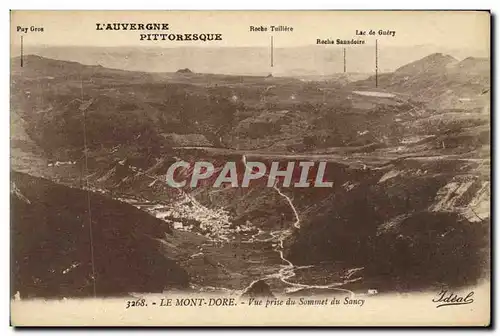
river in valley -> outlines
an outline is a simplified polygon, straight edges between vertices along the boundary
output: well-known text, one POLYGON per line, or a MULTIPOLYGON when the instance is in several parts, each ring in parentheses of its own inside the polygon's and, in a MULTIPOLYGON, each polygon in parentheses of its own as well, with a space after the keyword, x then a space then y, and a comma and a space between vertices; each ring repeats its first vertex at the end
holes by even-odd
POLYGON ((275 191, 288 202, 295 215, 295 221, 287 228, 280 230, 267 230, 257 229, 249 223, 235 227, 231 225, 231 219, 220 209, 210 209, 202 205, 189 195, 185 194, 185 199, 172 204, 141 204, 136 206, 162 219, 170 221, 174 226, 173 244, 183 241, 181 245, 187 251, 181 251, 177 257, 181 265, 191 274, 191 289, 197 292, 240 294, 253 283, 259 280, 264 280, 276 295, 342 293, 350 296, 355 294, 348 287, 353 284, 361 282, 362 278, 359 274, 363 268, 346 268, 339 264, 327 263, 316 265, 295 265, 285 257, 283 242, 295 230, 300 230, 300 216, 293 205, 292 200, 277 187, 274 187, 275 191), (203 221, 204 231, 200 232, 198 227, 182 223, 191 223, 194 219, 203 221))

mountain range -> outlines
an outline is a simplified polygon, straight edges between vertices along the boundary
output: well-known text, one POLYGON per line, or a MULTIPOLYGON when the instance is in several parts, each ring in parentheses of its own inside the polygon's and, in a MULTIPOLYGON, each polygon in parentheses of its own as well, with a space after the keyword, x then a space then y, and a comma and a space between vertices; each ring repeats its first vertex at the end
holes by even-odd
MULTIPOLYGON (((239 75, 266 75, 271 73, 275 75, 300 77, 305 76, 326 76, 344 72, 343 47, 317 45, 297 47, 281 48, 275 45, 273 68, 270 61, 270 48, 262 47, 222 47, 218 48, 206 47, 159 48, 129 47, 80 47, 46 46, 25 46, 25 54, 34 54, 49 58, 60 60, 74 61, 88 65, 99 65, 109 68, 138 71, 157 72, 174 72, 182 68, 188 68, 192 71, 199 73, 211 73, 239 75)), ((450 55, 458 59, 469 57, 489 57, 488 52, 479 50, 449 49, 431 45, 422 45, 402 47, 386 46, 379 44, 378 65, 380 72, 392 72, 397 68, 430 54, 438 52, 450 55)), ((375 49, 373 45, 346 47, 346 73, 375 74, 375 49)), ((18 56, 19 50, 14 49, 12 56, 18 56)))
MULTIPOLYGON (((278 262, 277 241, 254 239, 290 227, 291 235, 281 241, 282 252, 295 265, 335 265, 340 262, 348 268, 363 269, 364 285, 387 290, 435 287, 444 281, 456 287, 478 281, 485 273, 490 215, 490 59, 477 57, 458 58, 444 53, 427 54, 416 60, 416 52, 406 64, 395 62, 391 72, 359 77, 333 73, 325 78, 326 70, 304 71, 315 60, 298 53, 290 64, 301 64, 300 76, 270 75, 244 57, 249 50, 202 51, 196 56, 197 64, 190 64, 191 51, 169 50, 172 62, 159 61, 165 58, 157 49, 142 54, 130 51, 130 63, 120 63, 125 49, 115 50, 105 57, 101 49, 64 48, 59 53, 81 58, 80 62, 42 57, 39 55, 23 55, 23 68, 18 57, 11 64, 11 166, 13 171, 11 194, 13 205, 13 244, 19 246, 13 261, 30 267, 16 272, 22 290, 36 296, 36 287, 47 283, 47 294, 58 294, 57 283, 65 279, 51 278, 50 270, 37 270, 37 280, 25 270, 33 267, 24 259, 26 251, 51 246, 50 251, 77 258, 87 245, 85 239, 58 251, 59 242, 87 230, 85 205, 88 196, 97 207, 93 211, 99 230, 100 249, 109 245, 110 250, 101 253, 99 263, 106 263, 117 253, 112 247, 134 250, 138 246, 156 262, 170 266, 171 273, 157 275, 149 262, 141 265, 142 252, 131 252, 115 265, 139 265, 137 274, 146 277, 153 271, 156 279, 140 290, 160 290, 165 287, 226 285, 242 289, 273 266, 247 259, 248 255, 265 255, 265 262, 278 262), (179 192, 163 184, 166 167, 179 158, 192 163, 195 160, 220 161, 240 160, 242 155, 260 160, 325 160, 329 162, 328 177, 334 178, 334 188, 283 188, 279 193, 274 188, 229 188, 220 191, 207 187, 179 192), (252 75, 231 75, 231 71, 246 72, 248 68, 252 75), (467 267, 450 269, 465 259, 467 267), (289 195, 296 214, 282 195, 289 195), (219 249, 217 239, 229 242, 219 249), (148 224, 143 229, 136 226, 137 221, 148 224), (299 215, 300 228, 293 225, 299 215), (147 72, 149 64, 156 72, 147 72), (26 228, 37 226, 37 232, 26 228)), ((88 259, 77 278, 90 280, 88 259)), ((61 273, 73 264, 65 259, 57 268, 61 273)), ((89 293, 72 287, 66 293, 89 293)), ((277 52, 277 60, 292 56, 277 52)), ((141 283, 139 275, 130 284, 141 283)), ((123 286, 122 292, 135 289, 123 286)))

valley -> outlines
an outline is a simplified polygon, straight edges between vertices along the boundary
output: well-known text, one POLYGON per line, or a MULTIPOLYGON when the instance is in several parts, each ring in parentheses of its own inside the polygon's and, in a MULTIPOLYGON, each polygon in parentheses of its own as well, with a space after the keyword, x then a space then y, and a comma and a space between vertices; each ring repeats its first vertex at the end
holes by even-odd
POLYGON ((284 77, 203 74, 185 70, 173 73, 128 71, 28 55, 23 68, 13 66, 11 82, 11 184, 13 245, 19 247, 12 260, 17 265, 13 293, 20 292, 22 297, 92 295, 95 288, 100 295, 123 295, 127 293, 175 291, 242 293, 258 281, 264 281, 273 294, 304 295, 342 292, 361 296, 369 293, 402 292, 474 284, 488 276, 490 217, 490 123, 489 62, 478 58, 457 59, 437 52, 379 76, 379 87, 374 87, 374 77, 336 80, 312 80, 284 77), (326 162, 324 178, 334 184, 327 188, 250 184, 249 188, 206 185, 170 187, 165 178, 169 167, 180 160, 190 163, 204 161, 219 165, 234 161, 244 169, 250 159, 271 166, 271 162, 326 162), (40 249, 52 252, 54 266, 33 268, 39 262, 25 257, 40 249), (90 263, 89 234, 94 231, 96 255, 103 259, 90 263), (115 275, 106 270, 106 265, 114 265, 115 275), (67 284, 60 291, 57 284, 67 284))

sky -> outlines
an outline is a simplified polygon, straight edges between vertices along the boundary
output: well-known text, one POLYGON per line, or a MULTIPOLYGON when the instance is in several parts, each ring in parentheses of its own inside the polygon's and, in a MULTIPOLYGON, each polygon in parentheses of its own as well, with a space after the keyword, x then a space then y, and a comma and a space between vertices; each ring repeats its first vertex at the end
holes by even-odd
POLYGON ((317 39, 346 39, 357 38, 355 30, 384 30, 395 31, 395 36, 371 36, 363 37, 367 44, 375 44, 375 38, 384 45, 399 46, 407 46, 425 44, 441 46, 445 48, 471 48, 489 51, 490 31, 490 18, 488 12, 456 11, 271 11, 137 11, 11 11, 11 46, 18 49, 22 35, 24 45, 77 46, 105 46, 166 47, 191 46, 256 47, 269 45, 270 35, 274 35, 275 47, 295 47, 315 44, 317 39), (139 37, 140 31, 96 31, 96 23, 168 23, 171 30, 150 33, 221 33, 224 40, 215 42, 200 42, 140 41, 139 37), (250 26, 262 26, 280 25, 293 27, 293 32, 250 32, 250 26), (26 28, 35 27, 42 27, 44 32, 17 32, 17 26, 26 28))

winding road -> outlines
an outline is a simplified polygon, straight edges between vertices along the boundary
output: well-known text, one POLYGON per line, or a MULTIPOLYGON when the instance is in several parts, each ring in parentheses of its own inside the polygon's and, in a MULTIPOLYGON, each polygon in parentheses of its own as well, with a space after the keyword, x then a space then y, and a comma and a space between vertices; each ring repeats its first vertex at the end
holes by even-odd
MULTIPOLYGON (((353 297, 355 292, 339 287, 347 283, 360 280, 361 278, 352 279, 343 283, 336 283, 325 285, 312 285, 295 282, 288 280, 296 275, 295 270, 313 267, 315 265, 300 266, 296 266, 284 256, 284 240, 291 235, 293 231, 290 227, 289 229, 271 232, 272 239, 277 239, 278 243, 274 250, 279 254, 280 258, 285 264, 281 266, 280 270, 275 274, 269 275, 263 279, 278 278, 284 283, 293 287, 287 291, 291 292, 302 289, 331 289, 349 293, 353 297)), ((295 221, 293 224, 293 228, 300 229, 300 217, 290 197, 283 193, 277 186, 276 180, 275 179, 273 187, 281 197, 282 197, 286 200, 293 212, 295 217, 295 221)), ((251 168, 247 166, 246 156, 242 155, 242 160, 246 168, 251 171, 251 168)), ((363 268, 351 270, 350 276, 363 268)), ((265 176, 270 177, 266 173, 265 176)))

